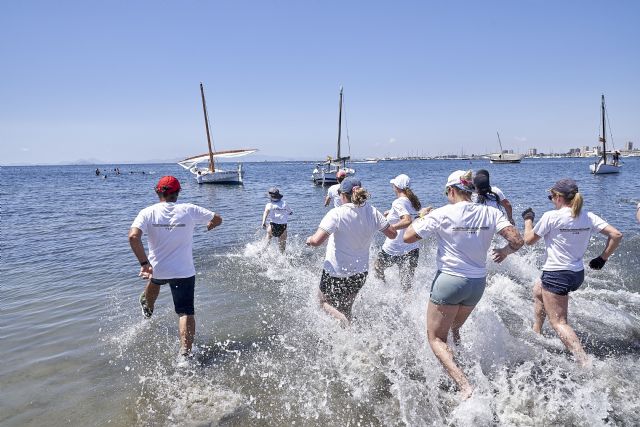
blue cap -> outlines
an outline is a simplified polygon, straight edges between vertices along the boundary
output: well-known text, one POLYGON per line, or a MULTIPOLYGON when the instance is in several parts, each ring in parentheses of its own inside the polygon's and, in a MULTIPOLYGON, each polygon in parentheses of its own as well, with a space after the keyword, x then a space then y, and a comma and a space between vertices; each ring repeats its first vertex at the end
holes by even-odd
POLYGON ((361 187, 361 181, 355 178, 349 177, 343 180, 339 187, 340 193, 350 194, 353 192, 354 188, 361 187))
POLYGON ((568 178, 565 178, 560 180, 555 183, 551 190, 556 192, 568 198, 572 198, 578 191, 578 187, 576 182, 572 179, 568 178))

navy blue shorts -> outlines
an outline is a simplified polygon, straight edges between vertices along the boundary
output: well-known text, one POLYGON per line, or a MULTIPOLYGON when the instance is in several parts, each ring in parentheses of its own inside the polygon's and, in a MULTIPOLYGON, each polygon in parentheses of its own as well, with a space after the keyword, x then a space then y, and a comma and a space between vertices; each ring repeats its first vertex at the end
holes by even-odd
POLYGON ((187 278, 167 279, 151 279, 151 283, 158 285, 163 285, 168 283, 170 285, 175 311, 179 315, 194 315, 194 299, 195 275, 187 278))
POLYGON ((580 287, 584 279, 584 270, 576 272, 568 270, 563 270, 559 271, 543 271, 541 278, 542 286, 545 290, 558 295, 568 295, 568 293, 576 290, 580 287))

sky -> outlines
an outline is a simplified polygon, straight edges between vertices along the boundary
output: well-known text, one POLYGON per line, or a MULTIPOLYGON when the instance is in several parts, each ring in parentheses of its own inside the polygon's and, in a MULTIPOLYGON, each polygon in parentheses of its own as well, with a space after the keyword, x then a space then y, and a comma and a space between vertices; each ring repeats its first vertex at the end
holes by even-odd
POLYGON ((532 147, 544 152, 565 153, 569 148, 597 145, 600 121, 600 95, 605 93, 613 142, 620 149, 627 140, 640 143, 640 1, 376 1, 302 0, 223 1, 42 1, 20 0, 0 3, 0 165, 73 163, 78 161, 117 162, 171 161, 206 152, 206 139, 198 83, 204 82, 216 150, 258 148, 261 158, 321 159, 336 152, 339 87, 345 87, 343 149, 356 158, 388 156, 488 153, 498 150, 496 134, 499 130, 504 148, 522 152, 532 147))

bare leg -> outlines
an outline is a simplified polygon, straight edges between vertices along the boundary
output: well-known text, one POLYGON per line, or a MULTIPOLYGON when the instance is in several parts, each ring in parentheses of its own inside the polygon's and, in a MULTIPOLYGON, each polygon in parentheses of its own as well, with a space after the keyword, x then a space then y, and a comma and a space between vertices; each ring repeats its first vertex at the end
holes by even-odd
POLYGON ((580 365, 584 367, 590 365, 590 360, 583 348, 573 328, 567 323, 568 305, 568 295, 557 295, 544 289, 543 288, 542 293, 545 309, 548 314, 550 323, 553 328, 557 333, 564 344, 573 354, 580 365))
POLYGON ((541 334, 543 325, 546 317, 545 306, 542 295, 543 290, 541 280, 537 279, 534 284, 533 290, 534 308, 534 320, 533 329, 535 333, 541 334))
POLYGON ((466 399, 471 396, 473 389, 464 373, 457 365, 453 359, 453 353, 451 349, 447 344, 447 336, 461 306, 457 305, 437 305, 430 301, 427 310, 427 332, 429 343, 434 354, 442 364, 445 369, 456 383, 460 389, 460 395, 462 399, 466 399))
POLYGON ((335 307, 328 303, 327 299, 321 291, 318 291, 318 293, 320 304, 323 310, 336 319, 340 322, 341 326, 346 327, 350 325, 350 310, 349 313, 349 317, 335 307))
POLYGON ((374 269, 375 277, 385 282, 385 270, 386 266, 381 257, 379 255, 378 257, 374 263, 374 269))
POLYGON ((179 330, 181 346, 180 350, 180 354, 190 354, 192 349, 193 341, 195 334, 195 317, 192 315, 183 315, 185 314, 179 316, 179 330))
POLYGON ((149 279, 145 288, 144 292, 147 305, 152 311, 154 309, 154 305, 159 295, 160 289, 160 285, 153 284, 149 279))
POLYGON ((286 230, 280 235, 279 240, 279 244, 281 252, 284 253, 286 248, 287 232, 286 230))
POLYGON ((458 312, 455 317, 453 323, 451 327, 452 337, 455 343, 458 344, 460 343, 460 329, 463 325, 470 314, 474 310, 475 306, 468 306, 460 305, 458 312))

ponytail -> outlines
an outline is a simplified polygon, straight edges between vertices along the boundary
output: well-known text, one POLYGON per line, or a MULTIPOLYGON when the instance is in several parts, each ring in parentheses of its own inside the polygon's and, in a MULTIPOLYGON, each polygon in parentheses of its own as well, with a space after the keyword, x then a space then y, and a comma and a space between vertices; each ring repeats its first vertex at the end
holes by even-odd
POLYGON ((412 207, 415 209, 413 210, 419 211, 421 208, 421 204, 418 198, 409 187, 406 188, 402 190, 411 203, 412 207))
POLYGON ((583 200, 582 195, 578 192, 577 191, 571 200, 571 203, 572 217, 576 218, 580 215, 583 204, 583 200))
POLYGON ((361 187, 358 187, 353 189, 352 194, 348 195, 351 201, 355 206, 359 207, 363 205, 370 196, 366 189, 361 187))

